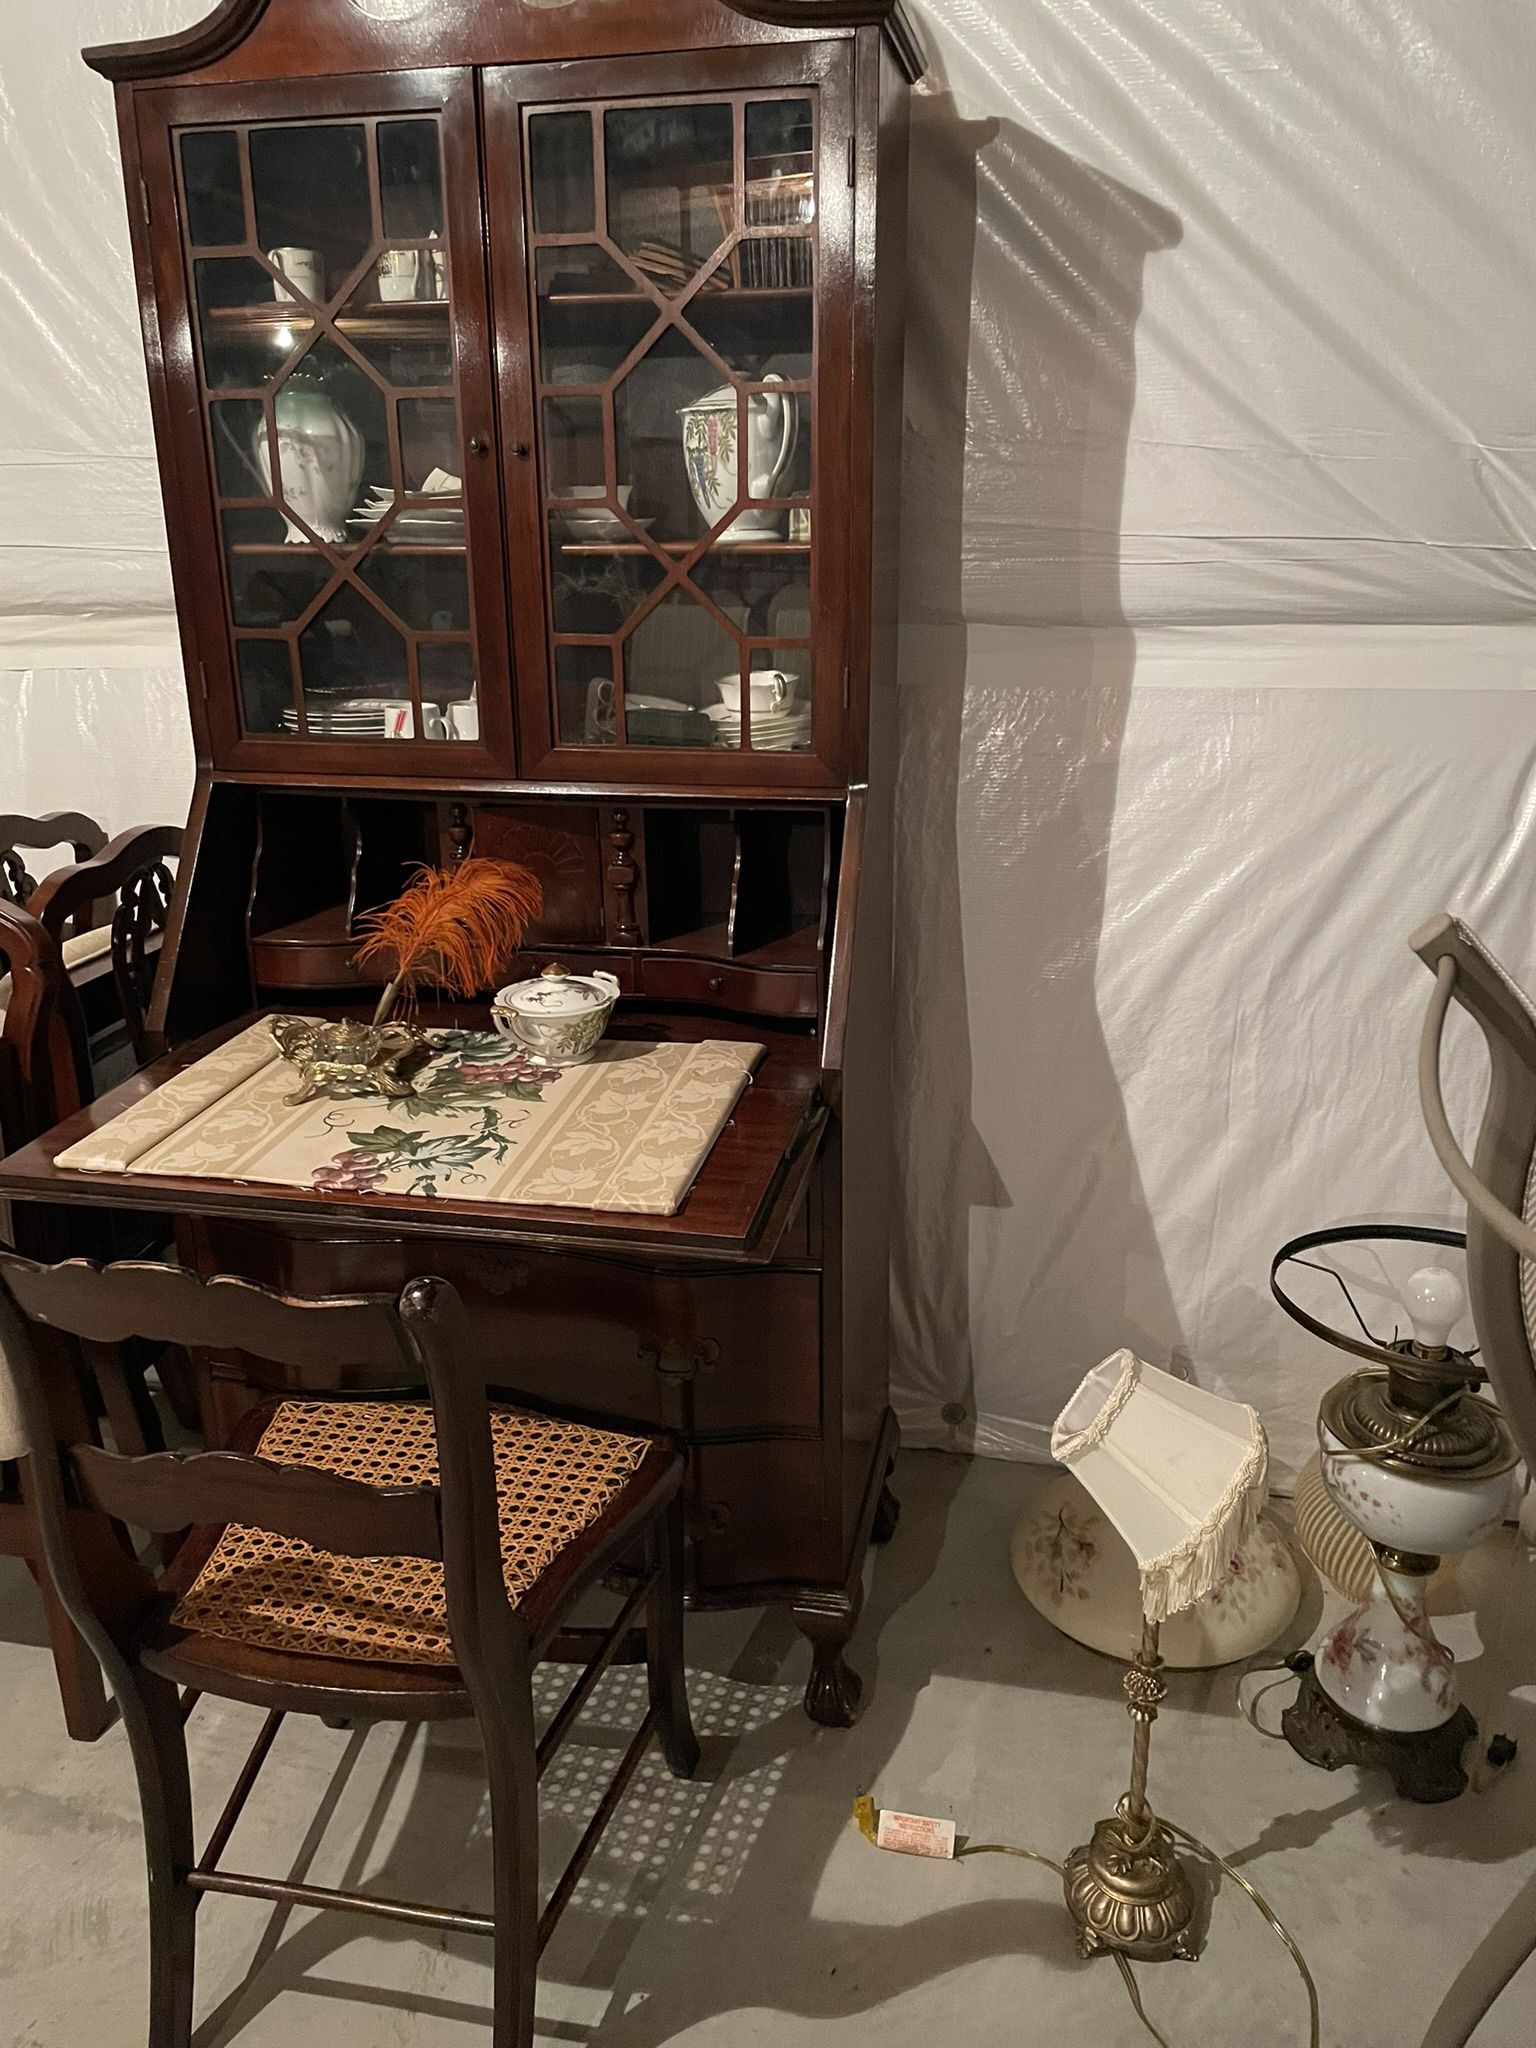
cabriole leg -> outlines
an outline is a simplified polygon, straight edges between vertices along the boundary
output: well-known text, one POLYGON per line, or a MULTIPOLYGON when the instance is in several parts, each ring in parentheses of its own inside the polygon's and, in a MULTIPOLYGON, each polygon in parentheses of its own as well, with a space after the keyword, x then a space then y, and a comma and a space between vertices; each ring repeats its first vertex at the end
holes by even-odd
POLYGON ((822 1726, 842 1728, 853 1725, 863 1684, 858 1674, 848 1665, 843 1654, 858 1620, 861 1596, 836 1593, 823 1596, 808 1596, 793 1607, 794 1622, 812 1647, 813 1664, 803 1703, 807 1716, 822 1726))

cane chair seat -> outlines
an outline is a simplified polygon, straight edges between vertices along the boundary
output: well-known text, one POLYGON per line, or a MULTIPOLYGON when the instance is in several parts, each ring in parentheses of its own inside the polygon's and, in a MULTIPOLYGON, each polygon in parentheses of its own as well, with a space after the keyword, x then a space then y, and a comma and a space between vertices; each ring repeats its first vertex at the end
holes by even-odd
MULTIPOLYGON (((171 1613, 173 1628, 277 1652, 421 1667, 453 1667, 441 1563, 419 1557, 357 1558, 326 1553, 296 1539, 232 1523, 222 1531, 171 1613)), ((492 1409, 490 1415, 503 1575, 512 1605, 524 1603, 565 1551, 603 1520, 656 1444, 654 1440, 520 1411, 492 1409)), ((384 1488, 438 1483, 434 1412, 426 1402, 285 1401, 268 1411, 239 1447, 278 1465, 299 1465, 384 1488)))

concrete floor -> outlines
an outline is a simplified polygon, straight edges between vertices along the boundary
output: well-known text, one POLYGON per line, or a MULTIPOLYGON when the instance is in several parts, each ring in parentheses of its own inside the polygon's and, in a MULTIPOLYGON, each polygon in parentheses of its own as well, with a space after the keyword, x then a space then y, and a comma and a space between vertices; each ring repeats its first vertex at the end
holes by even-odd
MULTIPOLYGON (((972 2044, 1146 2048, 1114 1968, 1077 1961, 1054 1877, 1032 1864, 994 1855, 947 1865, 879 1854, 849 1824, 855 1795, 955 1819, 962 1832, 1064 1854, 1123 1788, 1127 1733, 1117 1668, 1057 1636, 1019 1597, 1007 1566, 1008 1533, 1044 1472, 920 1453, 902 1459, 903 1520, 895 1542, 876 1557, 857 1652, 869 1706, 853 1732, 815 1731, 798 1710, 808 1652, 781 1616, 708 1617, 691 1626, 689 1665, 705 1763, 693 1784, 676 1784, 648 1758, 545 1957, 539 1996, 541 2042, 615 2048, 972 2044)), ((1154 1791, 1166 1813, 1229 1855, 1266 1894, 1304 1947, 1322 1991, 1326 2048, 1413 2048, 1448 1981, 1523 1884, 1536 1889, 1536 1760, 1448 1808, 1410 1809, 1374 1778, 1316 1772, 1242 1722, 1229 1672, 1175 1676, 1154 1752, 1154 1791)), ((7 2048, 143 2048, 143 1884, 135 1790, 120 1730, 85 1748, 65 1740, 25 1574, 0 1560, 0 2042, 7 2048)), ((469 2047, 486 2042, 487 1965, 480 1944, 215 1897, 201 1911, 197 2048, 469 2047)), ((286 1727, 225 1864, 473 1906, 489 1900, 488 1850, 477 1747, 465 1730, 336 1732, 301 1720, 286 1727)), ((1304 1995, 1290 1962, 1232 1885, 1217 1893, 1202 1963, 1141 1971, 1145 2002, 1173 2048, 1283 2048, 1306 2039, 1304 1995)), ((1508 1538, 1463 1569, 1474 1609, 1440 1625, 1467 1662, 1464 1688, 1486 1731, 1507 1730, 1536 1758, 1536 1575, 1508 1538)), ((641 1676, 619 1671, 591 1711, 592 1742, 566 1749, 547 1784, 546 1849, 551 1875, 581 1829, 641 1676)), ((198 1794, 215 1809, 258 1716, 212 1701, 191 1722, 198 1794)), ((1477 2048, 1527 2048, 1536 2037, 1536 1969, 1527 1969, 1477 2035, 1477 2048)), ((1304 1605, 1296 1641, 1320 1620, 1317 1598, 1304 1605)))

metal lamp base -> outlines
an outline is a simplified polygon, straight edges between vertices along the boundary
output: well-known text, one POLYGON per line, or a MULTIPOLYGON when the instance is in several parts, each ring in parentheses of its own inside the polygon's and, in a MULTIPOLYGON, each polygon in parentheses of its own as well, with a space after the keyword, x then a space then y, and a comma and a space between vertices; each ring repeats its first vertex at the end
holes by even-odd
POLYGON ((1153 1819, 1149 1831, 1137 1829, 1123 1812, 1096 1824, 1090 1844, 1072 1851, 1064 1865, 1064 1895, 1076 1928, 1078 1951, 1084 1958, 1113 1950, 1144 1961, 1196 1958, 1188 1933, 1194 1914, 1194 1898, 1189 1879, 1166 1830, 1153 1819))
POLYGON ((1344 1765, 1384 1768, 1390 1775, 1397 1795, 1417 1803, 1441 1803, 1459 1797, 1469 1782, 1460 1762, 1463 1751, 1478 1732, 1476 1721, 1464 1705, 1437 1728, 1407 1734, 1371 1727, 1339 1707, 1322 1688, 1314 1669, 1307 1670, 1296 1699, 1282 1716, 1282 1731, 1290 1746, 1306 1761, 1332 1771, 1344 1765))

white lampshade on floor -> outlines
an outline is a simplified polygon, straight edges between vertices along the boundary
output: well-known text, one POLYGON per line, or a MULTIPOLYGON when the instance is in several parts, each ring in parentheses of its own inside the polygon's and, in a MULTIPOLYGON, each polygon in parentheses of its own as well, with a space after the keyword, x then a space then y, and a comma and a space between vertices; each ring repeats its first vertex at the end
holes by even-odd
MULTIPOLYGON (((1144 1626, 1139 1574, 1132 1551, 1075 1477, 1067 1474, 1052 1483, 1014 1530, 1011 1551, 1014 1576, 1032 1606, 1064 1634, 1096 1651, 1127 1662, 1135 1653, 1144 1626)), ((1291 1625, 1300 1604, 1302 1581, 1288 1544, 1271 1518, 1265 1516, 1230 1560, 1223 1580, 1193 1605, 1162 1623, 1161 1648, 1164 1661, 1175 1669, 1209 1668, 1246 1659, 1269 1646, 1291 1625)))

